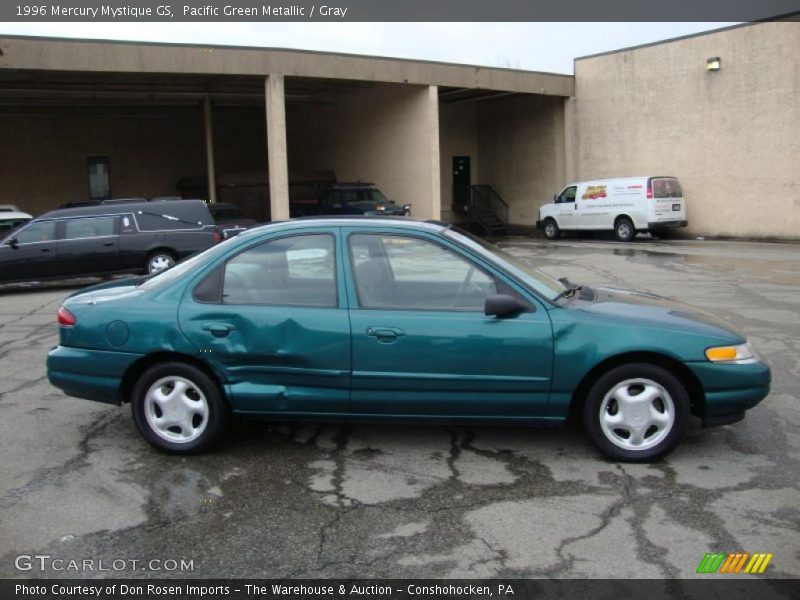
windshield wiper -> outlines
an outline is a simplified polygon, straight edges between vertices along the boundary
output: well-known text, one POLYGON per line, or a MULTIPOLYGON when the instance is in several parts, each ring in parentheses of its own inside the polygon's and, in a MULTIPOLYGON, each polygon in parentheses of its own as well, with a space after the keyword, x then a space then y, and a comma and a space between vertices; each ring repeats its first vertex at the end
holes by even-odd
POLYGON ((565 286, 565 290, 556 295, 553 299, 554 302, 558 300, 563 297, 569 297, 573 296, 576 291, 582 290, 584 286, 572 284, 566 277, 564 277, 557 280, 565 286))

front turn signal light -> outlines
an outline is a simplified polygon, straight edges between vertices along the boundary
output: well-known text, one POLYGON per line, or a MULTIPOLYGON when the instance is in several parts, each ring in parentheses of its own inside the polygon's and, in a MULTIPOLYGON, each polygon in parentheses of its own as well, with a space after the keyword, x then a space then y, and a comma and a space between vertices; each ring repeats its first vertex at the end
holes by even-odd
POLYGON ((744 343, 736 346, 731 346, 713 347, 706 349, 705 356, 709 361, 719 363, 727 363, 744 364, 756 362, 757 358, 752 346, 748 343, 744 343))

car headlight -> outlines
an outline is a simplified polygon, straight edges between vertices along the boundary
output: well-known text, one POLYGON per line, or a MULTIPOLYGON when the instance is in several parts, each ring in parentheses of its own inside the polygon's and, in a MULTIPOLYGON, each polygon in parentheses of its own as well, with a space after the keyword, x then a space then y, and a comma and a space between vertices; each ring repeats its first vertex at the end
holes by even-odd
POLYGON ((709 347, 705 352, 705 356, 710 362, 732 364, 746 364, 758 362, 759 358, 755 351, 749 342, 743 344, 732 346, 709 347))

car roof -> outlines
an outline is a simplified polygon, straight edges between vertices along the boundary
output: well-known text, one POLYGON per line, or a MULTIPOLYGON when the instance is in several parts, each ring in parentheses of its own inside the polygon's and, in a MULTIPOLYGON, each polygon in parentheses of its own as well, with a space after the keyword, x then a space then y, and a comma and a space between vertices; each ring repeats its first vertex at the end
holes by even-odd
POLYGON ((328 185, 326 189, 364 189, 366 188, 373 189, 377 186, 373 183, 367 182, 342 182, 328 185))
POLYGON ((76 207, 54 210, 39 216, 36 220, 45 220, 59 218, 91 216, 112 215, 119 214, 130 213, 140 210, 150 212, 161 210, 165 211, 172 210, 176 207, 205 206, 204 202, 200 200, 175 200, 167 202, 146 202, 114 203, 91 206, 76 207))
POLYGON ((21 211, 0 211, 0 220, 30 219, 33 219, 32 215, 25 213, 21 211))
POLYGON ((268 230, 290 230, 316 226, 323 227, 343 227, 366 228, 393 227, 418 231, 426 231, 439 233, 451 227, 451 224, 443 221, 425 220, 416 220, 401 216, 393 217, 389 216, 379 217, 366 215, 362 216, 356 215, 339 215, 341 216, 309 217, 300 217, 285 221, 272 222, 249 229, 246 233, 250 235, 257 235, 257 232, 268 230))

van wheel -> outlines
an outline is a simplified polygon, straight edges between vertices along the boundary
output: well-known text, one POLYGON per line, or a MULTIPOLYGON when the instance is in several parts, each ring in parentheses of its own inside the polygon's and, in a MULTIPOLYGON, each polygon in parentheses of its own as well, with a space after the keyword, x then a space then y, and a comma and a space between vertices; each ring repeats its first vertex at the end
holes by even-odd
POLYGON ((154 447, 167 453, 184 454, 201 452, 212 446, 223 434, 228 415, 228 407, 214 381, 199 368, 180 362, 168 362, 150 367, 138 378, 131 395, 133 418, 139 432, 154 447))
POLYGON ((150 254, 147 259, 145 268, 147 274, 152 275, 171 267, 176 263, 175 257, 171 252, 164 250, 157 250, 150 254))
POLYGON ((663 368, 647 363, 633 363, 615 368, 604 375, 592 386, 584 406, 584 426, 591 439, 602 453, 613 460, 632 462, 641 462, 654 460, 664 456, 674 449, 684 435, 688 425, 690 404, 687 391, 679 379, 663 368))
POLYGON ((555 240, 559 238, 560 234, 560 230, 555 220, 553 219, 546 219, 544 226, 544 232, 546 237, 551 240, 555 240))
POLYGON ((631 241, 636 233, 632 222, 627 218, 623 217, 618 219, 615 225, 615 234, 618 241, 627 242, 631 241))

